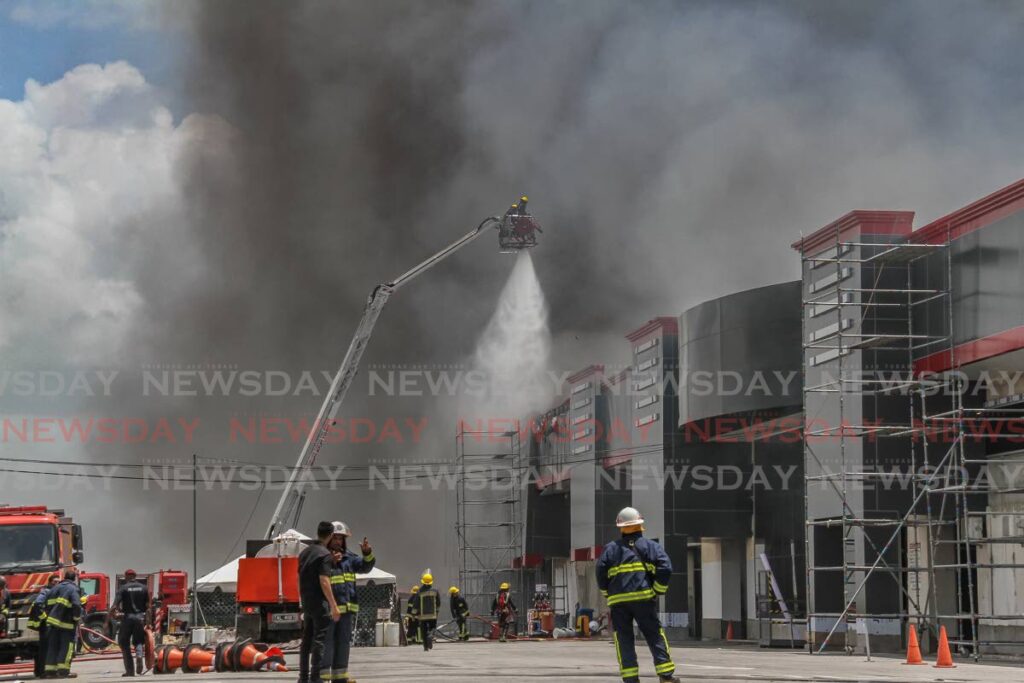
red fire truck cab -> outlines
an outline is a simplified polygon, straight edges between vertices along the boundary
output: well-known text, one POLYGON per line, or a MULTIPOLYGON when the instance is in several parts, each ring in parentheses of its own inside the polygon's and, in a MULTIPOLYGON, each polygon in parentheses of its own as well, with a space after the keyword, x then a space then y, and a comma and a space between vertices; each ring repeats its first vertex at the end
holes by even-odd
POLYGON ((85 557, 81 527, 76 524, 59 509, 49 509, 45 506, 26 506, 18 507, 0 506, 0 575, 5 576, 12 603, 6 633, 0 634, 0 664, 12 662, 16 657, 33 657, 38 644, 37 633, 27 628, 28 612, 38 592, 45 587, 51 575, 60 575, 64 569, 80 564, 85 557))

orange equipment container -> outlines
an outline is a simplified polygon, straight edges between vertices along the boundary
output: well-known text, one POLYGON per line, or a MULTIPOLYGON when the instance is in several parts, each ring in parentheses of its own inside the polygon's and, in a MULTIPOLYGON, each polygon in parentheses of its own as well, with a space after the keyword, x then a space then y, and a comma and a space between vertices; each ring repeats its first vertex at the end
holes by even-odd
POLYGON ((276 603, 280 602, 299 603, 298 574, 298 557, 268 557, 266 558, 242 558, 239 562, 236 599, 238 603, 276 603))

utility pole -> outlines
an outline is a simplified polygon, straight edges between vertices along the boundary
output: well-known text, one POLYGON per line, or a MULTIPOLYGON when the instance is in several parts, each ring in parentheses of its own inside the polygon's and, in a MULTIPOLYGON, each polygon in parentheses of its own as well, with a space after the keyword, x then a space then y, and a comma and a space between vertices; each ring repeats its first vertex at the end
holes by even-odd
POLYGON ((192 453, 192 472, 193 494, 192 498, 193 534, 193 584, 192 607, 190 619, 192 628, 195 628, 197 624, 197 603, 198 599, 197 582, 198 578, 197 567, 197 483, 198 479, 197 474, 197 453, 192 453))

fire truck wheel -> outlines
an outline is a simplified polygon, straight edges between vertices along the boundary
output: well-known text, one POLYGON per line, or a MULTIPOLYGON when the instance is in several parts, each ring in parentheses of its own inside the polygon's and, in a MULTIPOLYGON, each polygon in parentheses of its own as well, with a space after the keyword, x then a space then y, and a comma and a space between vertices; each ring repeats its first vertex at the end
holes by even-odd
MULTIPOLYGON (((84 620, 83 625, 90 630, 102 634, 111 640, 115 640, 112 625, 103 614, 94 614, 87 616, 84 620)), ((88 631, 82 630, 81 635, 83 644, 88 650, 95 651, 100 651, 104 650, 112 644, 103 638, 95 634, 88 631)))

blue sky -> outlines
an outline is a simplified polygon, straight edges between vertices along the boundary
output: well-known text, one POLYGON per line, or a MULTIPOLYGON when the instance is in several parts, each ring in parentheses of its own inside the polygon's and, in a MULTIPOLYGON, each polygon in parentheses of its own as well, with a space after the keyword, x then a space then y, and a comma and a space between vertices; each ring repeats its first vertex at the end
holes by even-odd
POLYGON ((42 0, 27 6, 24 0, 0 0, 0 99, 22 100, 25 81, 31 78, 42 83, 51 82, 79 64, 126 60, 138 68, 149 82, 162 89, 174 91, 177 87, 174 77, 176 40, 181 38, 170 31, 164 32, 150 27, 128 26, 114 18, 93 25, 76 17, 72 9, 44 21, 27 21, 18 15, 19 8, 76 7, 89 12, 87 4, 73 5, 42 0))

